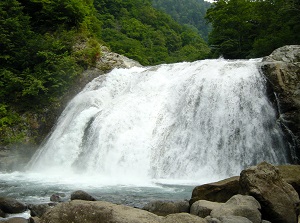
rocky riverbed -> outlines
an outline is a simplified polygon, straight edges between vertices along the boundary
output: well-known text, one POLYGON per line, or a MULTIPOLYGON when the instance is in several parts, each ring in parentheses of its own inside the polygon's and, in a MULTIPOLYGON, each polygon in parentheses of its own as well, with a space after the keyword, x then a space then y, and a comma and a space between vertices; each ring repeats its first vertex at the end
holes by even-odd
POLYGON ((143 208, 136 208, 123 205, 114 204, 109 202, 96 200, 94 197, 83 191, 76 191, 72 193, 69 199, 62 198, 63 194, 55 194, 50 198, 51 202, 42 204, 25 204, 15 199, 7 197, 0 198, 0 221, 4 222, 17 223, 33 222, 38 223, 98 223, 157 223, 250 223, 298 223, 299 209, 300 165, 292 165, 274 166, 268 163, 264 162, 258 165, 246 169, 241 172, 240 176, 233 177, 222 181, 198 186, 194 188, 190 201, 154 201, 148 204, 143 208), (25 212, 23 211, 27 211, 28 218, 24 217, 13 217, 13 214, 25 212))

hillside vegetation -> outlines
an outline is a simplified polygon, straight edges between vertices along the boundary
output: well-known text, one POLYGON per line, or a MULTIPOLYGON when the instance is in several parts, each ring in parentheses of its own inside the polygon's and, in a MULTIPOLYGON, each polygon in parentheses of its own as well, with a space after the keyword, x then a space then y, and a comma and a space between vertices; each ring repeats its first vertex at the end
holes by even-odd
POLYGON ((213 29, 209 36, 209 42, 216 57, 222 55, 226 58, 230 59, 243 58, 254 58, 268 55, 277 48, 286 45, 300 44, 300 0, 295 0, 217 0, 208 11, 206 17, 209 22, 211 22, 213 29))
POLYGON ((163 11, 170 15, 176 21, 181 24, 190 26, 196 29, 202 37, 206 40, 208 39, 208 35, 211 28, 210 24, 205 20, 206 10, 211 7, 211 3, 203 0, 190 0, 186 1, 172 0, 152 0, 153 6, 154 7, 163 11))
POLYGON ((207 45, 198 33, 189 27, 180 25, 166 14, 153 8, 150 0, 38 0, 0 0, 0 145, 5 145, 17 142, 23 142, 26 137, 26 130, 33 124, 31 118, 23 114, 27 112, 38 114, 55 107, 61 97, 81 74, 83 70, 93 67, 101 54, 100 45, 107 45, 111 50, 136 60, 145 65, 176 62, 181 61, 191 61, 206 58, 210 51, 207 45))

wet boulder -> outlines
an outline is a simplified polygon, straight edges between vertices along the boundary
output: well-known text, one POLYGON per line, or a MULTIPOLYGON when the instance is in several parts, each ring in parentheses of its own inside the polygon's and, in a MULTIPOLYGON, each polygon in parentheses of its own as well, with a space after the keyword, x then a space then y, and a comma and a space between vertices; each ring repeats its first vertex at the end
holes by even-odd
POLYGON ((40 217, 45 213, 52 207, 56 205, 53 203, 47 203, 45 204, 29 204, 28 207, 29 211, 30 210, 32 218, 33 217, 40 217))
POLYGON ((63 202, 65 197, 65 194, 63 193, 54 193, 56 194, 52 194, 50 197, 50 201, 55 202, 63 202))
POLYGON ((227 179, 213 183, 206 184, 199 186, 195 187, 192 193, 192 196, 190 200, 190 205, 192 205, 195 201, 200 200, 206 200, 214 202, 225 202, 235 195, 238 194, 239 190, 239 177, 232 177, 227 179))
POLYGON ((210 215, 213 217, 218 219, 222 221, 221 218, 225 216, 238 216, 246 218, 250 220, 250 222, 255 223, 261 223, 261 216, 260 209, 261 207, 259 203, 254 197, 245 195, 239 195, 236 195, 231 198, 225 203, 221 205, 217 208, 212 210, 210 215))
POLYGON ((14 218, 10 218, 3 221, 1 222, 12 223, 31 223, 29 219, 27 219, 19 217, 12 217, 14 218))
POLYGON ((191 207, 190 212, 191 214, 196 215, 200 217, 204 218, 210 215, 211 211, 220 207, 223 203, 213 202, 204 200, 201 200, 194 202, 191 207))
POLYGON ((190 207, 188 201, 152 201, 144 206, 143 209, 150 212, 161 216, 165 216, 170 214, 186 212, 189 212, 190 207))
POLYGON ((242 171, 240 175, 240 183, 241 193, 252 196, 258 200, 261 205, 262 209, 261 209, 263 218, 272 222, 273 223, 293 223, 297 222, 298 211, 297 207, 299 203, 299 197, 297 193, 293 187, 280 177, 279 169, 268 163, 264 162, 256 166, 251 167, 242 171))
POLYGON ((17 213, 21 213, 25 211, 27 208, 28 207, 24 204, 16 200, 16 199, 4 197, 1 197, 0 200, 0 208, 3 212, 11 214, 17 213))
POLYGON ((161 217, 146 211, 122 205, 118 205, 107 202, 101 201, 92 201, 75 200, 68 202, 60 203, 50 210, 43 215, 40 220, 40 223, 60 223, 64 222, 81 223, 125 223, 162 223, 161 217))
POLYGON ((92 201, 96 201, 96 199, 92 196, 86 192, 81 190, 78 190, 74 192, 71 195, 71 200, 81 200, 92 201))
POLYGON ((165 217, 163 221, 163 223, 206 223, 208 222, 204 219, 197 216, 186 213, 179 213, 175 214, 171 214, 165 217))

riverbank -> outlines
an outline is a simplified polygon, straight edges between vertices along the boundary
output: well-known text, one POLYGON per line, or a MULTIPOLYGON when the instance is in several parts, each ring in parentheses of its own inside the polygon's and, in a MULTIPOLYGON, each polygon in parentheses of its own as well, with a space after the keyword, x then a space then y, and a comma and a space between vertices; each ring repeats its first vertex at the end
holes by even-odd
POLYGON ((190 201, 175 201, 167 200, 153 201, 141 208, 137 208, 98 200, 83 191, 75 191, 68 199, 62 194, 54 194, 51 198, 52 202, 40 204, 24 204, 14 199, 6 198, 0 198, 1 217, 9 216, 8 214, 29 210, 31 214, 28 219, 22 218, 1 218, 2 221, 11 223, 20 222, 50 223, 63 222, 86 223, 107 222, 126 223, 143 222, 147 223, 164 222, 170 223, 174 222, 181 223, 189 222, 216 223, 235 222, 248 223, 273 222, 292 223, 297 221, 299 210, 300 166, 296 165, 287 165, 274 167, 270 164, 264 162, 256 166, 243 170, 239 176, 227 179, 219 182, 198 186, 194 188, 190 201))

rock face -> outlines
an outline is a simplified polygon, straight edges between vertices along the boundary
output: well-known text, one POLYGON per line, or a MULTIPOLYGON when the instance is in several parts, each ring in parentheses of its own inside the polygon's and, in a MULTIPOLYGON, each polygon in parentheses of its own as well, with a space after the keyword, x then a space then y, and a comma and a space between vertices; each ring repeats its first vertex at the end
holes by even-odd
POLYGON ((4 197, 0 198, 0 208, 3 212, 11 214, 24 212, 27 208, 28 207, 24 204, 12 198, 2 198, 4 197))
POLYGON ((287 139, 292 146, 291 150, 291 157, 294 163, 300 163, 300 45, 291 45, 282 47, 276 50, 269 56, 264 58, 261 66, 262 70, 268 81, 272 89, 271 90, 275 92, 277 96, 277 100, 276 102, 278 105, 279 119, 282 125, 282 127, 287 137, 287 139))
POLYGON ((262 209, 262 213, 263 219, 269 220, 273 223, 293 223, 297 222, 297 218, 298 214, 297 206, 299 203, 299 197, 297 193, 292 186, 284 181, 281 177, 278 169, 270 164, 264 162, 260 164, 242 171, 240 175, 240 181, 241 193, 244 194, 253 196, 261 205, 262 209))
POLYGON ((238 216, 246 218, 252 222, 253 223, 261 223, 261 215, 260 211, 259 211, 261 207, 259 203, 255 198, 251 196, 236 195, 231 198, 224 204, 215 209, 213 209, 211 213, 211 217, 216 218, 222 221, 221 218, 226 216, 238 216))
POLYGON ((42 216, 40 220, 41 223, 60 223, 64 222, 81 223, 125 223, 160 223, 162 218, 158 216, 146 211, 133 208, 122 205, 118 205, 107 202, 97 201, 89 201, 75 200, 73 201, 59 204, 49 211, 42 216))
POLYGON ((185 212, 189 212, 190 207, 189 206, 189 202, 187 201, 180 201, 176 202, 170 201, 153 201, 144 206, 143 209, 150 212, 161 216, 165 216, 169 214, 180 213, 185 212))
POLYGON ((192 193, 192 196, 190 200, 190 205, 192 205, 195 201, 200 200, 206 200, 216 202, 225 202, 231 198, 232 196, 237 194, 239 190, 239 177, 232 177, 218 182, 206 184, 199 186, 195 187, 192 193))

